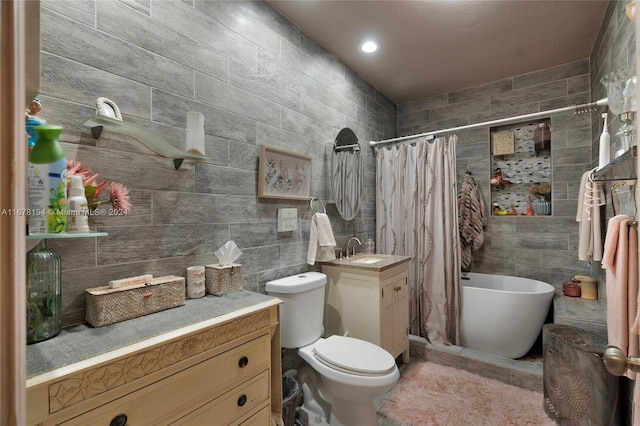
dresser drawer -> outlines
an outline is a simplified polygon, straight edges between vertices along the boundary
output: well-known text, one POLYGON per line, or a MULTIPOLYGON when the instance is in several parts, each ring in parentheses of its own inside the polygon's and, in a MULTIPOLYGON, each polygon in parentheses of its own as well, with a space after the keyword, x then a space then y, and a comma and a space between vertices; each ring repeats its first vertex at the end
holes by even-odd
POLYGON ((242 426, 261 426, 270 425, 271 418, 271 414, 270 405, 266 405, 255 414, 248 419, 239 424, 242 426))
MULTIPOLYGON (((108 425, 116 415, 123 414, 127 416, 129 426, 151 424, 155 425, 168 424, 185 414, 191 412, 217 398, 236 384, 248 381, 260 373, 266 377, 265 393, 259 395, 264 400, 269 398, 268 372, 270 367, 270 341, 268 335, 264 335, 249 342, 186 369, 113 401, 68 421, 63 425, 108 425)), ((253 387, 252 394, 258 394, 253 387)), ((243 405, 249 405, 248 401, 243 405)))
MULTIPOLYGON (((267 421, 263 423, 259 423, 264 416, 264 413, 260 414, 264 409, 253 415, 252 414, 258 406, 268 403, 269 399, 269 371, 264 371, 254 378, 229 391, 223 395, 200 408, 194 412, 172 424, 173 425, 190 425, 194 426, 209 425, 218 425, 255 424, 268 425, 270 417, 267 412, 267 421), (255 423, 252 419, 256 416, 255 423), (242 421, 247 418, 246 422, 242 421)), ((269 406, 265 407, 268 411, 269 406)))

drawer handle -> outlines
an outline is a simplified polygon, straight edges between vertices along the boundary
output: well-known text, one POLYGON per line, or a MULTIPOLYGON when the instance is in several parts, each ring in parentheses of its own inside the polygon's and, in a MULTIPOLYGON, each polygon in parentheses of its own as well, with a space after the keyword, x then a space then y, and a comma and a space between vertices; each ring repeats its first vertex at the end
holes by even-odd
POLYGON ((111 426, 126 426, 128 419, 127 415, 125 414, 118 414, 111 420, 110 425, 111 426))
POLYGON ((246 367, 248 365, 249 361, 247 356, 242 356, 239 361, 238 364, 239 367, 242 368, 246 367))
POLYGON ((246 404, 247 400, 247 396, 244 394, 240 396, 237 402, 238 406, 242 407, 243 406, 246 404))

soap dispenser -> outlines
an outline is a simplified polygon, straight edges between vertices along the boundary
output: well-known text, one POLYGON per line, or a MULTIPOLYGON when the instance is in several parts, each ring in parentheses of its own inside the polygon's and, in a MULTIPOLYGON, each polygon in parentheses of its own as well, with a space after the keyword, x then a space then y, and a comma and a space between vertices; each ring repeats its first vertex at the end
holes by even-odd
POLYGON ((72 178, 72 184, 69 193, 69 198, 67 201, 67 217, 68 215, 67 230, 68 233, 89 233, 90 229, 88 225, 89 210, 81 176, 74 175, 72 178))
POLYGON ((368 236, 367 240, 365 243, 365 254, 374 254, 375 250, 375 244, 373 240, 368 236))
POLYGON ((603 112, 602 117, 604 120, 603 130, 599 142, 599 164, 598 168, 600 169, 609 164, 610 160, 610 135, 608 131, 608 124, 607 122, 608 114, 603 112))

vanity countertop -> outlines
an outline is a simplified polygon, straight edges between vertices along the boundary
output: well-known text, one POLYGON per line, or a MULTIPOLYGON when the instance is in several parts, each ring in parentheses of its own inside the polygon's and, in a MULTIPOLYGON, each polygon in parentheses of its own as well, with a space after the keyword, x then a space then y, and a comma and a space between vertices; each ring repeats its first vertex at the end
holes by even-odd
POLYGON ((398 265, 409 261, 413 258, 410 256, 404 256, 380 254, 368 254, 360 253, 353 257, 338 259, 323 263, 323 265, 337 267, 343 267, 367 271, 381 272, 398 265), (370 258, 379 258, 380 260, 373 263, 360 263, 357 261, 367 259, 370 258))
POLYGON ((60 334, 54 338, 27 346, 27 377, 30 378, 51 371, 149 339, 174 332, 180 329, 201 323, 205 326, 211 322, 228 320, 237 312, 249 312, 253 309, 260 309, 280 303, 279 299, 266 295, 245 290, 218 297, 210 295, 197 299, 186 299, 186 305, 98 328, 83 324, 62 330, 60 334))

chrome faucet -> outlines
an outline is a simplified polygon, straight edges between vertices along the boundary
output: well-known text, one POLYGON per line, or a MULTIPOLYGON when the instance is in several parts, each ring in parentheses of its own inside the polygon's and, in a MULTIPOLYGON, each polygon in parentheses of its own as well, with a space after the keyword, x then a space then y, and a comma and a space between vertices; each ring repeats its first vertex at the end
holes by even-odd
MULTIPOLYGON (((351 237, 348 241, 346 247, 346 258, 349 258, 349 246, 351 242, 355 240, 357 243, 357 245, 361 245, 361 241, 357 238, 355 237, 351 237)), ((355 245, 352 250, 352 256, 355 256, 356 252, 355 251, 355 245)))

